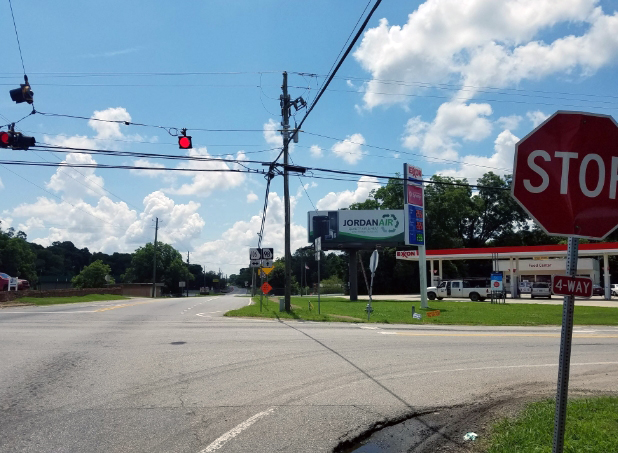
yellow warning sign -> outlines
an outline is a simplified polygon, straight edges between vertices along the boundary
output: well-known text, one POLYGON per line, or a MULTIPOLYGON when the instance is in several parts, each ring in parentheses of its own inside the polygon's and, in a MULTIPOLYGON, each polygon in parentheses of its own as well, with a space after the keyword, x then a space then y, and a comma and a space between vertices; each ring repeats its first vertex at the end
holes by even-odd
POLYGON ((265 267, 261 268, 262 272, 266 275, 270 274, 270 272, 275 268, 273 267, 265 267))

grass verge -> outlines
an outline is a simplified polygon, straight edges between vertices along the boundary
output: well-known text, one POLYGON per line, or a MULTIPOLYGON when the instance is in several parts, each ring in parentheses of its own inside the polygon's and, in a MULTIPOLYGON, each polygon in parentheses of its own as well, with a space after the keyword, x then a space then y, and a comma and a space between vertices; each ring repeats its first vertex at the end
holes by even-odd
MULTIPOLYGON (((591 453, 599 453, 618 452, 618 397, 595 397, 597 398, 575 399, 568 402, 565 436, 564 453, 582 452, 591 453)), ((550 453, 552 449, 554 422, 555 399, 529 404, 515 419, 505 419, 499 422, 491 428, 488 439, 482 442, 482 451, 489 453, 550 453)))
POLYGON ((126 300, 131 298, 125 296, 104 294, 92 294, 90 295, 81 296, 59 297, 38 298, 34 297, 26 297, 18 299, 19 302, 30 303, 36 305, 49 305, 73 303, 118 300, 126 300))
MULTIPOLYGON (((492 304, 488 302, 454 302, 432 301, 429 309, 420 309, 420 301, 374 301, 372 305, 373 311, 369 323, 423 324, 513 326, 562 325, 562 305, 525 304, 492 304), (411 309, 415 305, 416 312, 422 314, 422 320, 412 319, 411 309), (426 317, 425 312, 440 309, 440 315, 435 317, 426 317)), ((262 308, 260 312, 259 297, 254 297, 254 304, 225 313, 226 316, 255 317, 310 320, 316 321, 367 322, 366 301, 351 302, 338 298, 322 298, 318 315, 317 297, 292 297, 292 309, 290 313, 280 312, 278 298, 263 298, 262 308)), ((618 325, 618 307, 591 307, 575 306, 574 323, 580 325, 618 325)))

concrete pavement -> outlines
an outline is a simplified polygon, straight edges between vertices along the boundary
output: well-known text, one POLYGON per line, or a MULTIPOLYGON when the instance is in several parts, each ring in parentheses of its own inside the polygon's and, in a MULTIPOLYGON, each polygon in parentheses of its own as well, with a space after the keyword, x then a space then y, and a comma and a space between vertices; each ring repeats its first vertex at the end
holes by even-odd
MULTIPOLYGON (((248 304, 248 298, 228 296, 126 301, 44 307, 17 307, 0 310, 0 452, 107 452, 111 451, 162 452, 326 452, 382 422, 420 412, 447 409, 452 406, 528 394, 551 396, 555 389, 560 328, 365 325, 228 318, 222 316, 226 310, 248 304)), ((618 327, 577 327, 573 344, 571 387, 573 392, 618 392, 618 327)))

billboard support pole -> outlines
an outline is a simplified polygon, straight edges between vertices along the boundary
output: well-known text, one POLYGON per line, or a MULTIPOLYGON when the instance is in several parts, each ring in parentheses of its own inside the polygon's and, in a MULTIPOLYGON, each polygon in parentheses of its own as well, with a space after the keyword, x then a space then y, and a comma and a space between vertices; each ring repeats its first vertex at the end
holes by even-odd
POLYGON ((428 308, 427 293, 427 276, 426 253, 426 249, 424 245, 418 246, 419 254, 419 264, 420 284, 421 308, 428 308))
MULTIPOLYGON (((563 311, 560 348, 558 377, 554 427, 553 446, 552 453, 563 453, 568 394, 570 362, 574 316, 574 295, 565 295, 563 303, 563 311)), ((566 267, 568 277, 576 277, 577 273, 578 251, 579 239, 572 236, 568 238, 568 246, 566 267)))
POLYGON ((357 301, 358 299, 357 271, 357 264, 358 260, 357 253, 358 253, 356 249, 349 249, 350 256, 349 265, 349 281, 350 289, 349 287, 350 297, 350 301, 357 301))

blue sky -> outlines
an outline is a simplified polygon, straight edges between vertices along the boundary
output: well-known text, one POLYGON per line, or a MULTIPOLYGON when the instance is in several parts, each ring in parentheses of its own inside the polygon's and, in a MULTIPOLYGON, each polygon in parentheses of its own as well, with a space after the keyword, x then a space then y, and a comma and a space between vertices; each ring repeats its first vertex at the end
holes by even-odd
MULTIPOLYGON (((618 58, 618 18, 615 2, 586 0, 472 1, 434 0, 423 2, 383 1, 363 36, 308 119, 292 155, 295 164, 391 175, 401 171, 404 161, 421 167, 427 176, 439 173, 473 180, 487 171, 510 174, 514 144, 547 116, 560 108, 618 115, 615 75, 618 58)), ((312 99, 368 2, 364 1, 188 1, 173 5, 160 1, 54 2, 12 0, 24 58, 38 111, 190 129, 197 156, 219 156, 268 161, 277 154, 279 113, 279 97, 283 70, 289 71, 290 96, 312 99), (194 129, 243 129, 236 132, 199 131, 194 129)), ((263 176, 229 173, 193 173, 91 169, 64 169, 0 165, 0 216, 3 226, 25 230, 29 239, 45 245, 66 239, 92 251, 129 252, 154 238, 153 217, 162 219, 160 237, 208 268, 233 273, 248 262, 248 248, 256 243, 265 188, 263 176)), ((161 128, 129 126, 36 114, 18 123, 17 129, 36 137, 38 144, 181 155, 174 138, 161 128)), ((334 210, 364 199, 379 182, 369 177, 340 181, 291 178, 293 201, 293 248, 306 245, 306 213, 315 207, 334 210)), ((0 125, 21 118, 30 111, 29 105, 12 103, 7 92, 21 83, 23 74, 8 3, 0 6, 0 40, 3 44, 0 107, 0 125)), ((62 152, 1 150, 2 160, 58 161, 134 165, 138 159, 62 152)), ((264 246, 273 245, 278 256, 283 252, 282 178, 276 178, 272 185, 264 246)), ((138 164, 218 168, 235 166, 227 163, 178 163, 145 159, 138 164)))

